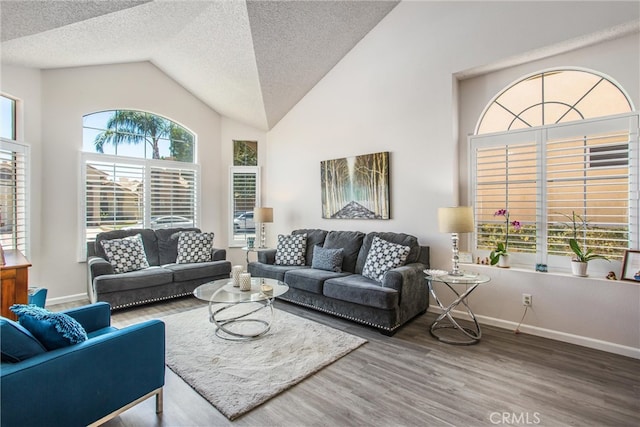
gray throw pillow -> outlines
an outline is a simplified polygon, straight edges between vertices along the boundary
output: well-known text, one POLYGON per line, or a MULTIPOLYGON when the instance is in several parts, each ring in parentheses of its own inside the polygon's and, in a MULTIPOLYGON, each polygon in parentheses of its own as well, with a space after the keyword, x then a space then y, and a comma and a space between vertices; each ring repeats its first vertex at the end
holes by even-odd
POLYGON ((373 240, 371 247, 367 256, 362 275, 377 281, 382 282, 384 274, 391 269, 404 265, 408 256, 410 251, 410 247, 397 244, 386 241, 376 236, 373 240))
POLYGON ((103 240, 100 242, 108 259, 116 274, 144 269, 149 267, 144 248, 142 238, 140 234, 119 239, 103 240))
POLYGON ((278 235, 278 241, 276 250, 275 261, 275 265, 298 266, 305 265, 305 255, 307 234, 299 234, 297 235, 278 235))
POLYGON ((329 249, 323 248, 319 245, 315 245, 313 251, 312 268, 329 271, 338 272, 342 272, 342 263, 344 255, 344 251, 342 248, 336 249, 329 249))

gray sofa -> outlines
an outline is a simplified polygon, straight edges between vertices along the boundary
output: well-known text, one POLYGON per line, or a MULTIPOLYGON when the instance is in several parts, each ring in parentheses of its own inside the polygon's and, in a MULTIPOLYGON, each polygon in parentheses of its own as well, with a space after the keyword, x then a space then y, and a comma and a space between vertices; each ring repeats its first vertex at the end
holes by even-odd
POLYGON ((293 230, 292 234, 307 234, 305 266, 291 266, 275 265, 276 249, 258 250, 258 260, 248 264, 248 271, 254 276, 271 278, 283 281, 290 287, 289 291, 278 298, 378 328, 383 334, 392 335, 401 326, 415 317, 425 312, 428 306, 428 289, 423 270, 429 267, 429 247, 419 245, 416 237, 402 233, 382 232, 374 232, 366 234, 356 231, 328 231, 316 229, 293 230), (392 269, 385 273, 381 282, 363 276, 362 272, 373 240, 376 236, 386 241, 411 247, 405 265, 392 269), (343 248, 342 272, 322 270, 312 268, 314 247, 316 245, 326 248, 343 248))
POLYGON ((198 286, 209 281, 230 277, 231 263, 226 260, 226 249, 212 249, 212 261, 208 262, 177 264, 178 240, 180 231, 201 231, 196 228, 171 228, 157 230, 147 229, 136 229, 111 231, 98 234, 95 241, 87 243, 88 267, 88 295, 91 302, 104 301, 109 303, 113 309, 121 308, 189 295, 198 286), (101 240, 119 239, 137 234, 141 235, 149 267, 145 269, 115 274, 112 266, 108 260, 101 244, 101 240))

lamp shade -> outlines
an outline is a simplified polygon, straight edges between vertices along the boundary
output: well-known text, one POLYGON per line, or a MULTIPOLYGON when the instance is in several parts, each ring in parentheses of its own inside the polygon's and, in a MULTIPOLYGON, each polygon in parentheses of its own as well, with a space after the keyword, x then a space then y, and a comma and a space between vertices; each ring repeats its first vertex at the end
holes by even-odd
POLYGON ((470 206, 461 206, 459 207, 447 207, 438 209, 438 213, 439 231, 446 233, 458 233, 473 232, 474 230, 473 208, 470 206))
POLYGON ((273 223, 273 208, 267 207, 255 207, 254 210, 254 221, 258 223, 273 223))

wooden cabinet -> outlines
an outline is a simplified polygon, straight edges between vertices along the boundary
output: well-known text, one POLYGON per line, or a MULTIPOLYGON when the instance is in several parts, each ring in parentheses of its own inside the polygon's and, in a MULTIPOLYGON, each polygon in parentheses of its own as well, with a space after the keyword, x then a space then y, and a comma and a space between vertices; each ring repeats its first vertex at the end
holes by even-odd
POLYGON ((0 314, 3 316, 15 320, 16 316, 10 311, 9 307, 14 304, 28 304, 28 268, 32 265, 19 250, 5 250, 5 265, 0 265, 0 301, 1 299, 0 314))

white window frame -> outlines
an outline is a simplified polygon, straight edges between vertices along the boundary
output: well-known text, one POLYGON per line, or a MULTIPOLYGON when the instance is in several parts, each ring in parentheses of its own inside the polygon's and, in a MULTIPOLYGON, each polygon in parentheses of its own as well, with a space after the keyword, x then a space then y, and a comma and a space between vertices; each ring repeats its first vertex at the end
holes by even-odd
MULTIPOLYGON (((531 141, 533 135, 538 146, 537 153, 537 175, 538 189, 541 195, 536 202, 536 227, 538 231, 536 253, 522 253, 510 251, 512 265, 524 268, 532 269, 538 263, 548 264, 549 271, 570 272, 568 257, 553 255, 547 255, 546 240, 546 215, 547 207, 546 194, 544 146, 548 132, 552 130, 562 132, 563 128, 583 126, 588 133, 600 127, 606 127, 611 121, 623 119, 627 119, 629 126, 629 216, 629 248, 637 248, 640 243, 640 195, 639 114, 636 112, 604 117, 517 130, 512 131, 478 135, 472 135, 468 137, 469 151, 468 161, 471 166, 471 180, 469 200, 476 207, 476 180, 477 172, 474 146, 480 146, 516 144, 525 140, 531 141)), ((612 261, 611 263, 603 262, 599 269, 591 269, 595 277, 604 277, 608 271, 620 272, 620 261, 612 261)), ((477 234, 473 232, 471 248, 482 258, 487 257, 490 251, 478 249, 477 244, 477 234)))
POLYGON ((192 163, 152 159, 146 159, 104 154, 81 152, 79 189, 78 192, 80 201, 79 206, 79 243, 78 260, 82 262, 86 261, 87 234, 86 213, 86 186, 87 182, 86 169, 87 164, 93 162, 101 162, 137 166, 144 169, 144 184, 143 182, 144 203, 143 226, 148 229, 151 221, 151 199, 150 195, 151 188, 149 184, 151 177, 151 170, 155 168, 162 168, 177 169, 191 171, 195 172, 195 189, 194 226, 199 228, 201 215, 201 180, 200 165, 192 163))
POLYGON ((3 249, 19 249, 28 259, 30 256, 30 220, 31 192, 30 177, 31 153, 30 146, 21 142, 0 138, 0 149, 13 152, 20 154, 23 158, 24 175, 22 177, 21 187, 25 188, 22 203, 24 206, 24 218, 16 224, 18 228, 18 234, 22 234, 23 243, 14 248, 14 247, 3 246, 3 249))
POLYGON ((235 206, 234 199, 234 174, 255 174, 256 178, 256 188, 255 193, 256 207, 261 207, 261 188, 260 177, 261 175, 259 166, 230 166, 229 171, 229 204, 228 202, 229 210, 228 223, 229 247, 245 247, 247 244, 245 239, 236 239, 233 221, 235 217, 234 206, 235 206))

